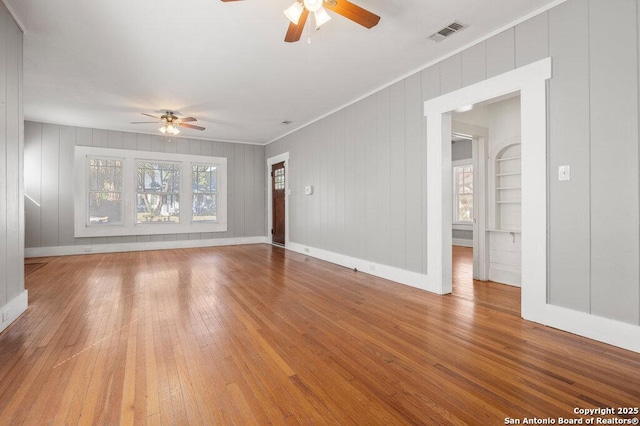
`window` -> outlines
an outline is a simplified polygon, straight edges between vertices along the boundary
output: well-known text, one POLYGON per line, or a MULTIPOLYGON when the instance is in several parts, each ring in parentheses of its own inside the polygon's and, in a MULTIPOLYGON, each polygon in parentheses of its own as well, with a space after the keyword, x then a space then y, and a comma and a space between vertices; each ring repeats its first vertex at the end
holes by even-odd
POLYGON ((75 150, 74 237, 90 237, 221 232, 227 231, 227 159, 220 157, 116 149, 97 147, 76 146, 75 150))
POLYGON ((88 207, 87 211, 86 224, 90 226, 109 224, 122 224, 123 200, 122 194, 123 176, 123 159, 119 158, 88 158, 88 174, 89 180, 87 190, 87 201, 88 207))
POLYGON ((274 190, 281 190, 285 188, 285 170, 284 168, 280 168, 275 170, 274 181, 274 190))
POLYGON ((217 168, 213 165, 192 165, 192 222, 217 222, 217 168))
POLYGON ((136 202, 136 223, 150 222, 155 223, 180 223, 180 164, 141 161, 137 163, 136 183, 137 187, 136 202))
POLYGON ((453 170, 453 200, 454 204, 453 213, 454 214, 453 221, 455 223, 473 222, 473 166, 470 164, 465 164, 463 165, 454 165, 453 170))

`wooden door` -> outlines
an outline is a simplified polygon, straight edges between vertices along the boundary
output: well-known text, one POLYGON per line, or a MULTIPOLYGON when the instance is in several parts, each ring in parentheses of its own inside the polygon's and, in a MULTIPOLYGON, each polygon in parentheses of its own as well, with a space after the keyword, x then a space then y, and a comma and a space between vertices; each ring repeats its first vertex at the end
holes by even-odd
POLYGON ((285 166, 284 161, 276 164, 272 165, 271 177, 272 193, 272 239, 273 243, 284 245, 285 241, 285 166))

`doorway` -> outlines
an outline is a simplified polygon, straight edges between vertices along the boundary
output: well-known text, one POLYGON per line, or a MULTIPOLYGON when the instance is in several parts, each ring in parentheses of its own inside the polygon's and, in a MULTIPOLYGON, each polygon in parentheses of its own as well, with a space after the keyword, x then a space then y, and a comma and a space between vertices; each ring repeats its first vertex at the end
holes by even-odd
POLYGON ((286 233, 285 224, 285 206, 286 200, 285 187, 286 183, 285 176, 285 163, 283 161, 272 165, 271 174, 271 179, 272 195, 271 199, 272 203, 272 227, 271 231, 273 244, 284 246, 286 233))
POLYGON ((291 192, 289 181, 290 183, 289 151, 267 159, 266 175, 267 177, 267 215, 266 219, 267 231, 267 241, 278 246, 287 247, 290 239, 289 224, 289 200, 291 192))
POLYGON ((427 230, 429 237, 427 244, 427 289, 440 294, 452 293, 451 181, 451 153, 452 111, 463 107, 518 91, 521 97, 521 117, 527 117, 521 121, 522 155, 523 159, 521 172, 522 194, 522 250, 521 254, 522 287, 521 314, 523 318, 546 323, 543 316, 547 310, 547 272, 546 127, 546 82, 551 76, 551 59, 547 58, 425 102, 424 111, 427 121, 427 230))

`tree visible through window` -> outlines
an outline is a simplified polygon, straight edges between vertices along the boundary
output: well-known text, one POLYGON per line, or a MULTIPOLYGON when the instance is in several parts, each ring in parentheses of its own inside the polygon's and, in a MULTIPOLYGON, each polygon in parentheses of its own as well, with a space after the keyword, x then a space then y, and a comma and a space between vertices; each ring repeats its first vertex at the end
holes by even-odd
POLYGON ((216 166, 210 165, 192 165, 192 191, 193 195, 192 218, 192 222, 217 222, 217 170, 216 166))
POLYGON ((96 158, 88 158, 89 173, 88 200, 88 225, 113 224, 121 224, 123 207, 122 199, 123 171, 123 159, 96 158))
POLYGON ((454 194, 454 222, 472 222, 473 218, 473 165, 463 165, 461 166, 454 166, 453 171, 453 176, 454 180, 453 184, 454 194))
POLYGON ((180 164, 172 163, 148 162, 140 161, 137 165, 137 204, 136 223, 161 222, 166 222, 179 223, 180 219, 179 215, 180 211, 180 164))

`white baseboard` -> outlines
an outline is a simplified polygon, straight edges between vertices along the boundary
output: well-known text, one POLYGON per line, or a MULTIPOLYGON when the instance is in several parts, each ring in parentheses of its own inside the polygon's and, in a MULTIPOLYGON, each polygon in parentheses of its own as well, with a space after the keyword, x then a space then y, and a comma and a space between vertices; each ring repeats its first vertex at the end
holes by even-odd
POLYGON ((268 239, 264 236, 257 237, 222 238, 214 239, 188 240, 149 242, 121 243, 89 245, 66 246, 27 248, 25 250, 25 257, 39 257, 102 253, 106 253, 138 251, 188 248, 207 247, 237 245, 267 243, 268 239))
POLYGON ((452 238, 452 245, 457 246, 469 247, 473 247, 473 240, 458 238, 452 238))
POLYGON ((28 304, 28 292, 29 291, 25 290, 17 296, 0 309, 0 333, 4 330, 23 313, 27 310, 28 304))
POLYGON ((352 269, 356 268, 359 271, 410 286, 437 293, 439 292, 439 288, 434 287, 426 275, 390 266, 356 258, 296 243, 290 242, 286 245, 287 249, 352 269))
POLYGON ((598 316, 548 304, 544 304, 533 309, 525 309, 524 305, 522 315, 525 319, 605 343, 640 353, 640 326, 598 316))

